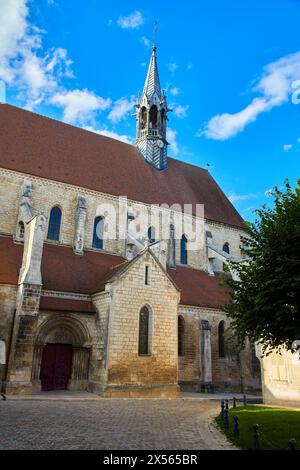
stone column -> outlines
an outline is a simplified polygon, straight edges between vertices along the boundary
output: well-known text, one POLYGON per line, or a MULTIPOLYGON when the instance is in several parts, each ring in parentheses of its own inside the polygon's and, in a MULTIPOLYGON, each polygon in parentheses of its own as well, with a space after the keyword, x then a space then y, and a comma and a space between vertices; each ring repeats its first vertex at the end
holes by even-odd
POLYGON ((25 227, 25 236, 23 258, 18 285, 16 308, 16 315, 9 358, 7 379, 8 381, 6 389, 7 393, 28 394, 32 394, 32 383, 31 381, 34 345, 37 326, 37 318, 38 314, 42 283, 41 278, 41 262, 46 223, 46 218, 42 213, 27 223, 25 227))
POLYGON ((201 320, 202 341, 201 342, 201 351, 202 377, 201 384, 203 391, 208 392, 212 392, 212 364, 211 341, 211 326, 208 320, 201 320))
POLYGON ((170 225, 169 241, 168 260, 168 265, 175 268, 176 266, 176 258, 175 239, 175 229, 173 221, 172 222, 170 225))
POLYGON ((74 251, 76 254, 83 255, 84 239, 85 226, 87 210, 85 198, 81 197, 78 197, 78 199, 76 211, 75 230, 74 245, 74 251))

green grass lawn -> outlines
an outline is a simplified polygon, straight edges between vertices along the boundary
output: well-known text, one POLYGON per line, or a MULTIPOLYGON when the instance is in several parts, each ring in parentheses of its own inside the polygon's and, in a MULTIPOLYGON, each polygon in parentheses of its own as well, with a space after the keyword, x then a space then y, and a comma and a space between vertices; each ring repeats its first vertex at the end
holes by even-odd
POLYGON ((231 408, 229 411, 229 430, 224 430, 223 424, 219 418, 214 419, 218 426, 226 435, 228 439, 238 447, 242 449, 253 449, 253 424, 259 424, 260 442, 261 449, 266 450, 281 450, 290 449, 288 442, 290 438, 295 438, 297 442, 296 449, 300 450, 300 411, 280 408, 272 408, 260 406, 249 406, 243 407, 231 408), (233 434, 233 417, 238 416, 239 420, 240 438, 235 438, 233 434))

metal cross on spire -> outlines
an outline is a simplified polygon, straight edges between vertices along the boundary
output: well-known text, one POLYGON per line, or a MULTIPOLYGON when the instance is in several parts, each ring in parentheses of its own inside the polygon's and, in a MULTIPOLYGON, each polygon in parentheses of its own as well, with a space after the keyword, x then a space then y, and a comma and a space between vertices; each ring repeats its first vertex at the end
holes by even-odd
POLYGON ((154 21, 153 32, 153 44, 152 46, 153 50, 156 50, 156 41, 157 25, 157 20, 154 21))

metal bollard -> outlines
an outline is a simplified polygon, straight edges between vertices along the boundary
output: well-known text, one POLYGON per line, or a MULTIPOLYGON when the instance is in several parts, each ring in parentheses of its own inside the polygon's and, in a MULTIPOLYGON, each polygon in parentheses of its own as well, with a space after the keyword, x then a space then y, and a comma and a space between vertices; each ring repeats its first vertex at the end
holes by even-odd
POLYGON ((289 450, 296 450, 296 448, 297 442, 295 438, 291 438, 289 441, 290 448, 292 448, 289 450))
POLYGON ((253 433, 254 431, 253 440, 253 450, 260 450, 259 435, 259 425, 257 424, 253 424, 253 433))
POLYGON ((228 409, 225 408, 224 415, 224 427, 225 429, 229 429, 229 424, 228 409))
POLYGON ((234 435, 235 437, 239 437, 240 433, 239 432, 239 420, 238 416, 234 416, 233 418, 234 422, 234 435))
POLYGON ((247 398, 245 394, 243 397, 243 402, 244 406, 247 406, 247 398))
POLYGON ((233 397, 233 408, 236 408, 236 397, 233 397))
POLYGON ((225 405, 225 409, 229 410, 229 400, 226 400, 225 405))
POLYGON ((223 422, 224 419, 224 412, 225 404, 223 400, 221 402, 221 410, 220 417, 223 422))

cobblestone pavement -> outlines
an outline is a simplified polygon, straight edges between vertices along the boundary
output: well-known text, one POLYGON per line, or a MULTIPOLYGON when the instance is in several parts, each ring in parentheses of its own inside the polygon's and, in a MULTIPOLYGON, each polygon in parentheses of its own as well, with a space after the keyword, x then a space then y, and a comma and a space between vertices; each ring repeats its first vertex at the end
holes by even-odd
POLYGON ((100 399, 96 401, 32 400, 14 400, 0 401, 0 449, 101 449, 105 450, 138 449, 200 450, 205 449, 227 449, 231 448, 224 439, 219 431, 212 425, 211 418, 217 414, 219 409, 219 403, 209 401, 188 399, 170 400, 138 399, 100 399))

